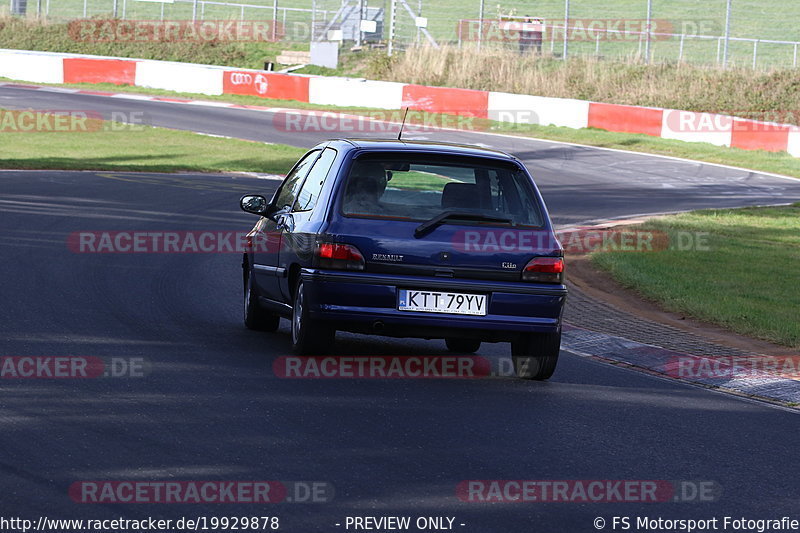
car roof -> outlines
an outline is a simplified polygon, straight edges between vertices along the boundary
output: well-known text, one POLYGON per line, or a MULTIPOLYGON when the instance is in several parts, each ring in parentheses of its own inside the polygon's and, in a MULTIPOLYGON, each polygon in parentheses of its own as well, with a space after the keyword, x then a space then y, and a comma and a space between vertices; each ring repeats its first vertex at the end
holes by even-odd
POLYGON ((517 161, 515 157, 503 151, 477 146, 453 143, 388 139, 331 139, 331 143, 348 144, 355 148, 368 150, 385 151, 419 151, 435 153, 443 153, 457 155, 464 155, 476 157, 487 157, 517 161))

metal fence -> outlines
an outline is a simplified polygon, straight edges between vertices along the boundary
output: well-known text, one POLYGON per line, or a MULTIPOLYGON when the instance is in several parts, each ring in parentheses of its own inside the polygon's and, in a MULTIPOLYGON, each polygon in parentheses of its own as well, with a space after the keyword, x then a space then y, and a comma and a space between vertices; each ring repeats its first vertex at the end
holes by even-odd
MULTIPOLYGON (((462 46, 520 48, 521 30, 503 28, 510 21, 541 20, 544 24, 541 51, 559 57, 586 55, 607 58, 633 58, 647 62, 687 62, 721 66, 780 67, 797 67, 800 42, 800 2, 780 2, 764 0, 615 0, 609 3, 593 0, 416 0, 416 16, 426 18, 427 27, 438 43, 462 46)), ((401 14, 398 18, 400 47, 419 41, 419 36, 414 30, 414 20, 401 14)))
POLYGON ((113 17, 144 20, 207 20, 211 19, 276 20, 286 28, 285 39, 297 42, 332 38, 380 43, 391 53, 418 44, 511 48, 517 50, 535 50, 558 57, 586 55, 608 58, 633 58, 647 62, 688 62, 723 66, 780 67, 797 67, 800 42, 800 2, 779 2, 760 0, 621 0, 600 3, 594 0, 355 0, 164 0, 7 0, 10 12, 63 20, 93 17, 113 17), (530 33, 516 23, 541 25, 541 41, 534 39, 531 47, 530 33), (359 27, 360 19, 376 21, 375 27, 359 27))

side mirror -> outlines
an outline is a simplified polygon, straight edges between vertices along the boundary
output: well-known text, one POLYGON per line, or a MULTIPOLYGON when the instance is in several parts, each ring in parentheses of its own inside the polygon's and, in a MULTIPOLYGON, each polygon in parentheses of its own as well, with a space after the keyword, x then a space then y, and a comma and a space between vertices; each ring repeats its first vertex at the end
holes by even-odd
POLYGON ((245 195, 240 200, 240 207, 243 211, 261 216, 270 216, 272 209, 272 207, 265 197, 258 195, 245 195))

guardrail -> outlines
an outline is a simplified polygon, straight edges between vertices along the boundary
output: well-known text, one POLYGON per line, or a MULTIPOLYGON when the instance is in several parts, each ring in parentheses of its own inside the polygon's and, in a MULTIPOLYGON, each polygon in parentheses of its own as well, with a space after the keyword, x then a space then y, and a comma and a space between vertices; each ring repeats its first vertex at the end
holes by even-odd
MULTIPOLYGON (((542 30, 535 49, 541 52, 548 52, 552 55, 564 57, 572 47, 583 44, 580 55, 587 55, 587 43, 594 48, 593 55, 600 57, 606 55, 624 56, 632 54, 647 62, 653 61, 656 53, 656 44, 660 48, 659 59, 663 61, 671 58, 678 63, 686 60, 685 51, 688 41, 712 42, 716 50, 708 56, 715 57, 713 64, 720 66, 724 64, 725 37, 716 35, 659 32, 655 31, 618 30, 608 28, 580 26, 566 26, 562 24, 542 24, 542 30), (673 48, 672 56, 662 50, 665 48, 673 48)), ((478 47, 498 46, 516 49, 521 41, 520 37, 523 32, 515 29, 508 31, 501 28, 497 21, 479 21, 471 19, 461 19, 455 40, 449 43, 461 47, 472 44, 478 47), (479 29, 476 33, 473 26, 479 24, 479 29), (466 24, 468 31, 462 31, 466 24)), ((751 60, 747 64, 755 69, 758 65, 759 45, 778 45, 790 48, 793 68, 798 67, 798 51, 800 41, 728 37, 729 43, 744 43, 752 48, 751 60)), ((532 49, 530 36, 526 44, 532 49)))

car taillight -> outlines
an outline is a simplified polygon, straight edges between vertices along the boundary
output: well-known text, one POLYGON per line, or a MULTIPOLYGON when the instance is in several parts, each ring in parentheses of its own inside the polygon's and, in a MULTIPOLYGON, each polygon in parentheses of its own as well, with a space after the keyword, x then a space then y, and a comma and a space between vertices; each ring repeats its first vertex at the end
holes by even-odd
POLYGON ((356 247, 348 244, 328 243, 319 243, 317 248, 316 259, 316 266, 319 268, 342 269, 347 270, 363 270, 365 265, 364 257, 356 247))
POLYGON ((546 283, 563 283, 564 267, 564 261, 562 257, 536 257, 529 262, 522 271, 522 280, 527 281, 546 283))

